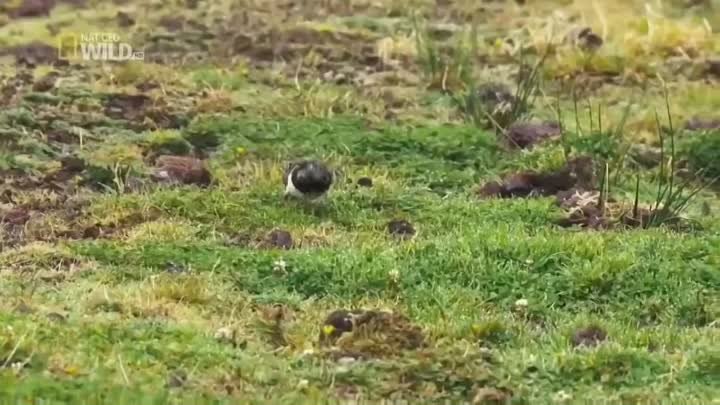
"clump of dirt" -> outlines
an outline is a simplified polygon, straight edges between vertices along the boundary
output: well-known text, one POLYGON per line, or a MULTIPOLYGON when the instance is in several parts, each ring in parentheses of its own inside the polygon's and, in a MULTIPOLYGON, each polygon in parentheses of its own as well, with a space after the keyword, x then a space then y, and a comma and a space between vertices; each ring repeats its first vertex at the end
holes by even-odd
POLYGON ((49 16, 50 12, 56 5, 56 0, 23 0, 17 8, 9 10, 9 16, 13 18, 41 17, 45 17, 49 16))
POLYGON ((520 122, 514 123, 507 129, 505 137, 510 147, 523 149, 527 149, 537 144, 556 139, 560 137, 562 129, 558 122, 550 121, 542 122, 520 122))
POLYGON ((163 155, 158 157, 155 163, 156 167, 151 175, 152 179, 160 183, 177 184, 183 184, 188 185, 193 184, 204 188, 209 186, 212 182, 212 176, 205 161, 196 158, 185 156, 163 155))
POLYGON ((144 118, 145 112, 152 104, 152 100, 148 96, 141 94, 111 94, 107 96, 105 103, 105 113, 108 117, 116 119, 122 119, 130 121, 140 121, 144 118))
MULTIPOLYGON (((113 93, 104 96, 104 111, 107 116, 113 119, 122 120, 129 122, 132 129, 143 130, 158 128, 171 129, 175 129, 183 127, 188 121, 190 117, 184 117, 180 114, 176 113, 168 104, 161 99, 155 100, 144 94, 134 94, 113 93)), ((183 115, 189 114, 186 110, 183 115)))
POLYGON ((720 129, 720 118, 709 118, 697 117, 693 117, 687 121, 685 125, 685 129, 692 131, 717 130, 720 129))
MULTIPOLYGON (((510 113, 518 101, 509 88, 505 85, 500 83, 491 82, 480 85, 467 100, 477 100, 479 106, 467 106, 472 108, 476 108, 489 114, 495 122, 505 123, 508 119, 510 113)), ((488 129, 493 126, 492 122, 487 122, 488 129)))
POLYGON ((357 180, 357 185, 363 187, 369 188, 373 186, 373 181, 371 178, 367 177, 362 177, 357 180))
POLYGON ((9 54, 14 55, 17 64, 32 67, 39 65, 53 65, 57 66, 68 65, 67 61, 61 60, 58 57, 58 53, 57 48, 45 43, 38 41, 34 41, 26 44, 0 50, 0 55, 9 54))
POLYGON ((488 387, 484 387, 477 390, 475 394, 471 403, 473 405, 496 405, 509 404, 512 396, 508 392, 494 388, 488 387))
POLYGON ((593 32, 590 27, 581 27, 573 30, 569 33, 566 39, 574 46, 577 48, 587 52, 595 52, 603 45, 604 41, 600 36, 593 32))
POLYGON ((718 59, 714 59, 716 60, 712 60, 708 61, 707 66, 707 73, 718 78, 720 78, 720 60, 718 59))
POLYGON ((595 170, 592 158, 585 156, 581 156, 568 161, 564 166, 557 170, 544 173, 540 173, 533 171, 520 172, 506 176, 502 183, 494 181, 485 184, 478 192, 479 196, 486 198, 495 197, 507 198, 520 197, 547 196, 555 195, 559 192, 574 189, 590 190, 595 188, 596 181, 595 170))
POLYGON ((596 191, 587 191, 574 189, 564 192, 558 193, 556 203, 567 212, 568 216, 555 221, 556 225, 563 227, 572 227, 577 226, 588 229, 642 228, 646 228, 654 223, 669 226, 677 231, 687 229, 687 224, 683 219, 665 212, 660 208, 650 208, 638 205, 630 207, 610 197, 603 197, 604 202, 600 203, 600 193, 596 191))
POLYGON ((597 325, 591 325, 586 327, 576 330, 570 340, 574 348, 575 347, 585 346, 588 347, 593 347, 598 345, 607 339, 607 332, 601 327, 597 325))
POLYGON ((276 249, 289 250, 294 248, 295 246, 291 233, 285 230, 279 229, 275 229, 266 235, 258 244, 260 248, 271 249, 276 249))
POLYGON ((123 28, 127 28, 133 26, 136 22, 134 18, 129 14, 125 12, 121 11, 119 11, 116 16, 116 20, 119 27, 123 28))
POLYGON ((381 311, 369 310, 348 310, 342 309, 331 312, 322 324, 319 340, 321 347, 333 346, 341 350, 333 354, 341 357, 366 358, 391 356, 403 351, 420 349, 426 346, 426 339, 422 330, 403 315, 381 311))
POLYGON ((55 86, 60 73, 55 71, 52 71, 47 74, 34 83, 32 89, 36 92, 46 92, 52 90, 55 86))
POLYGON ((77 175, 81 174, 86 169, 87 165, 83 159, 73 156, 61 157, 61 167, 56 171, 45 176, 43 180, 44 183, 61 183, 69 181, 77 175))
POLYGON ((389 234, 395 237, 402 239, 406 239, 410 238, 415 235, 416 231, 413 225, 409 221, 402 219, 395 219, 390 221, 387 225, 387 230, 389 234))

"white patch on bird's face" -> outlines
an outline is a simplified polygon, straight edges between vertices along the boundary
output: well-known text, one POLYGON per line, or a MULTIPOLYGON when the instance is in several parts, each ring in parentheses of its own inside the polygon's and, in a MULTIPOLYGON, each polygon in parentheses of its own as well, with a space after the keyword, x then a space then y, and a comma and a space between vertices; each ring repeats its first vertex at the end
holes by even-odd
POLYGON ((287 182, 284 194, 287 196, 292 196, 298 198, 311 201, 318 202, 324 201, 327 197, 328 193, 316 194, 307 194, 302 192, 296 188, 292 181, 293 170, 289 173, 287 178, 287 182))
POLYGON ((294 171, 294 170, 288 174, 287 183, 285 191, 285 195, 289 195, 300 198, 304 197, 304 194, 297 189, 294 185, 292 181, 292 175, 294 171))

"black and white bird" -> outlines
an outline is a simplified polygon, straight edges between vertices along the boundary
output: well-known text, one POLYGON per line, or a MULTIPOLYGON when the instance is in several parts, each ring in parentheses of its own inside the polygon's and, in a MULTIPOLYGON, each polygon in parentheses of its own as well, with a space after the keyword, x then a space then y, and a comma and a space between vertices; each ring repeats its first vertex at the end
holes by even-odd
POLYGON ((307 200, 315 200, 326 196, 334 181, 334 173, 324 164, 316 160, 301 160, 289 164, 286 169, 283 176, 283 181, 285 188, 284 196, 299 198, 307 200))

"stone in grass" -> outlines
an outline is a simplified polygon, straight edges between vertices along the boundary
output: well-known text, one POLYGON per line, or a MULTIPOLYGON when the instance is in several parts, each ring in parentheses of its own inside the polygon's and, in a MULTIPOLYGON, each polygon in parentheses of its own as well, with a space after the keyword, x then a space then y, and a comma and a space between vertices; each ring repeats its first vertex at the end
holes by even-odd
POLYGON ((176 370, 168 374, 167 387, 170 388, 176 388, 183 387, 187 382, 188 377, 186 373, 182 370, 176 370))
POLYGON ((720 129, 720 118, 715 118, 699 117, 695 116, 688 120, 685 125, 685 129, 691 131, 700 131, 715 130, 720 129))
POLYGON ((342 309, 331 312, 322 324, 319 339, 320 346, 335 346, 341 351, 333 353, 337 359, 349 357, 362 358, 392 356, 403 350, 415 350, 424 347, 426 343, 423 331, 403 315, 389 312, 372 310, 350 310, 342 309))
POLYGON ((285 230, 279 229, 275 229, 266 235, 264 239, 260 242, 260 247, 265 248, 271 249, 275 248, 276 249, 289 250, 294 248, 294 242, 291 233, 285 230))
POLYGON ((357 185, 362 187, 366 187, 369 188, 373 186, 373 182, 372 178, 368 177, 362 177, 357 180, 357 185))
POLYGON ((571 342, 574 347, 586 346, 587 347, 593 347, 598 345, 607 339, 607 332, 601 327, 597 325, 591 325, 586 327, 576 330, 571 338, 571 342))
POLYGON ((157 182, 176 184, 193 184, 202 187, 206 187, 210 185, 212 181, 212 177, 208 169, 205 161, 191 157, 168 155, 162 155, 157 158, 156 163, 156 167, 150 177, 157 182))
POLYGON ((523 149, 527 149, 537 144, 547 141, 556 139, 560 137, 562 132, 560 123, 552 121, 546 121, 542 122, 518 122, 511 125, 507 130, 506 135, 506 139, 510 147, 523 149))
POLYGON ((406 239, 410 238, 415 235, 416 231, 412 224, 406 220, 402 219, 394 219, 388 223, 387 228, 389 234, 402 239, 406 239))
POLYGON ((507 392, 495 388, 487 387, 482 387, 477 390, 475 394, 471 403, 473 405, 494 405, 509 404, 512 395, 507 392))

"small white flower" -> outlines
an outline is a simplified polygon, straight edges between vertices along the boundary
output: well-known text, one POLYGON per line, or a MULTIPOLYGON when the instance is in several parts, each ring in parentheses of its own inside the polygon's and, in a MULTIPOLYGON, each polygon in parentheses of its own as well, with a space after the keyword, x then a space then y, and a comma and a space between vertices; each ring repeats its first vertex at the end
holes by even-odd
POLYGON ((557 402, 561 402, 562 403, 570 401, 573 398, 571 394, 567 393, 563 390, 556 392, 553 399, 557 402))
POLYGON ((226 327, 222 327, 216 331, 214 335, 215 339, 216 339, 220 341, 232 341, 234 333, 230 328, 226 327))
POLYGON ((356 362, 356 359, 352 357, 346 356, 347 357, 342 357, 337 360, 338 364, 346 366, 356 362))
POLYGON ((279 259, 273 263, 273 270, 276 272, 285 272, 287 267, 287 264, 283 259, 279 259))
POLYGON ((389 277, 393 283, 398 283, 400 278, 400 274, 398 270, 396 269, 389 271, 388 274, 389 277))
POLYGON ((301 390, 307 388, 309 385, 309 381, 305 379, 303 379, 299 381, 297 385, 297 389, 301 390))
POLYGON ((529 303, 527 299, 521 298, 523 299, 519 299, 514 303, 515 307, 519 309, 523 309, 528 307, 529 303))

